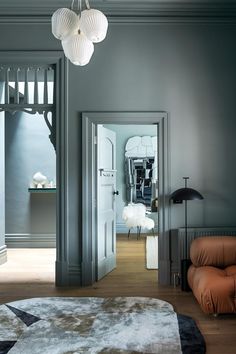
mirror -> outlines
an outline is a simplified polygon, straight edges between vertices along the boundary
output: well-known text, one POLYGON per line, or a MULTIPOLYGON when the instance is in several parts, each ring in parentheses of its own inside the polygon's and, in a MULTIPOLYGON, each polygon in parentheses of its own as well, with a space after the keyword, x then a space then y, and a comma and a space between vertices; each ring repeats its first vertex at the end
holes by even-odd
POLYGON ((128 139, 125 148, 125 167, 126 187, 127 203, 144 203, 149 211, 156 212, 158 205, 158 196, 157 183, 158 179, 157 158, 157 136, 152 137, 150 136, 135 136, 128 139))

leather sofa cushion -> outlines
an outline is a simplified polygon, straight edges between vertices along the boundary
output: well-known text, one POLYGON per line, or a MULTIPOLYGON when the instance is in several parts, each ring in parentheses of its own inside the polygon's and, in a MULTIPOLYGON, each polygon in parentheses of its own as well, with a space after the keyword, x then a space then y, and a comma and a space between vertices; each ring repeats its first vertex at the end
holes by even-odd
MULTIPOLYGON (((227 276, 231 276, 235 275, 236 277, 236 265, 231 265, 233 266, 230 266, 226 268, 225 267, 225 271, 227 275, 227 276)), ((236 289, 235 290, 236 292, 236 289)))
POLYGON ((213 266, 217 267, 222 268, 233 265, 236 265, 236 237, 226 236, 216 236, 212 237, 203 237, 195 239, 192 243, 190 249, 190 257, 192 262, 195 267, 208 266, 213 266))
POLYGON ((191 288, 203 311, 208 314, 217 313, 236 313, 236 269, 236 265, 227 267, 225 269, 221 269, 210 266, 198 267, 198 268, 193 265, 191 265, 188 271, 188 281, 191 288))

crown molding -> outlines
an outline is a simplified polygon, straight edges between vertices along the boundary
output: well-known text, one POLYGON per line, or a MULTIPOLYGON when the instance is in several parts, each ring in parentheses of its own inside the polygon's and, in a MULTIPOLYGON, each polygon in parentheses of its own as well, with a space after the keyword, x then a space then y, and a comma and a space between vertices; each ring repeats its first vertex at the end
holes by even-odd
MULTIPOLYGON (((108 16, 109 24, 135 24, 139 25, 172 24, 225 24, 236 24, 236 17, 208 17, 204 16, 192 17, 179 17, 177 16, 173 17, 167 16, 163 17, 153 16, 108 16)), ((51 26, 51 16, 47 15, 45 16, 4 16, 2 18, 0 14, 0 25, 42 25, 51 26)))
MULTIPOLYGON (((110 23, 167 23, 171 22, 184 23, 198 22, 205 23, 213 22, 232 23, 236 23, 236 0, 226 1, 220 0, 216 1, 210 0, 206 1, 200 0, 196 1, 178 0, 172 1, 168 0, 164 1, 152 0, 131 0, 127 1, 123 0, 90 0, 91 7, 99 9, 107 15, 110 23)), ((71 0, 21 0, 20 5, 18 0, 1 0, 0 5, 0 23, 3 24, 15 23, 20 24, 49 24, 52 13, 57 9, 61 7, 70 7, 71 0)))

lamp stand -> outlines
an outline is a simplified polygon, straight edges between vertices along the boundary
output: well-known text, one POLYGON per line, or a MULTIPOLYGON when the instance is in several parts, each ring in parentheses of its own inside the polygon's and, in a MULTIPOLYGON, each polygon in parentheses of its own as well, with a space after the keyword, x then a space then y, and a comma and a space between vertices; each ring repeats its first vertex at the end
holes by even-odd
POLYGON ((187 205, 188 207, 187 201, 196 199, 197 200, 202 200, 203 196, 197 191, 191 188, 187 188, 187 181, 190 177, 183 177, 183 178, 185 182, 185 187, 183 188, 178 189, 171 194, 171 198, 175 204, 181 204, 185 201, 185 229, 183 247, 183 253, 181 259, 181 288, 183 291, 187 291, 191 290, 188 284, 187 277, 187 275, 188 269, 191 264, 191 260, 189 259, 188 250, 188 241, 187 243, 188 237, 187 210, 187 205))
POLYGON ((188 270, 190 266, 192 263, 190 259, 182 259, 181 262, 181 290, 184 291, 189 291, 191 290, 188 283, 187 276, 188 270))
MULTIPOLYGON (((188 284, 187 276, 188 270, 191 264, 191 260, 188 258, 187 251, 187 236, 188 238, 187 232, 188 228, 187 217, 187 200, 184 200, 185 206, 185 226, 184 253, 184 259, 181 260, 181 290, 184 291, 189 291, 191 290, 188 284)), ((185 188, 187 188, 187 180, 190 178, 188 177, 184 177, 185 183, 185 188)))
POLYGON ((187 221, 187 200, 183 201, 185 202, 185 234, 184 249, 184 258, 187 259, 187 226, 188 228, 187 221))

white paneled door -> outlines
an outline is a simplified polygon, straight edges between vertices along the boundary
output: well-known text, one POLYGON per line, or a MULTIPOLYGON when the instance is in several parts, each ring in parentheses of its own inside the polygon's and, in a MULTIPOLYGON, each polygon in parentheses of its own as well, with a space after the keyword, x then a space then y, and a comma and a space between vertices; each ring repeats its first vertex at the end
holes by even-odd
POLYGON ((116 201, 116 197, 118 193, 116 190, 116 134, 112 131, 98 124, 97 129, 97 281, 113 270, 116 266, 116 207, 115 209, 116 201))

